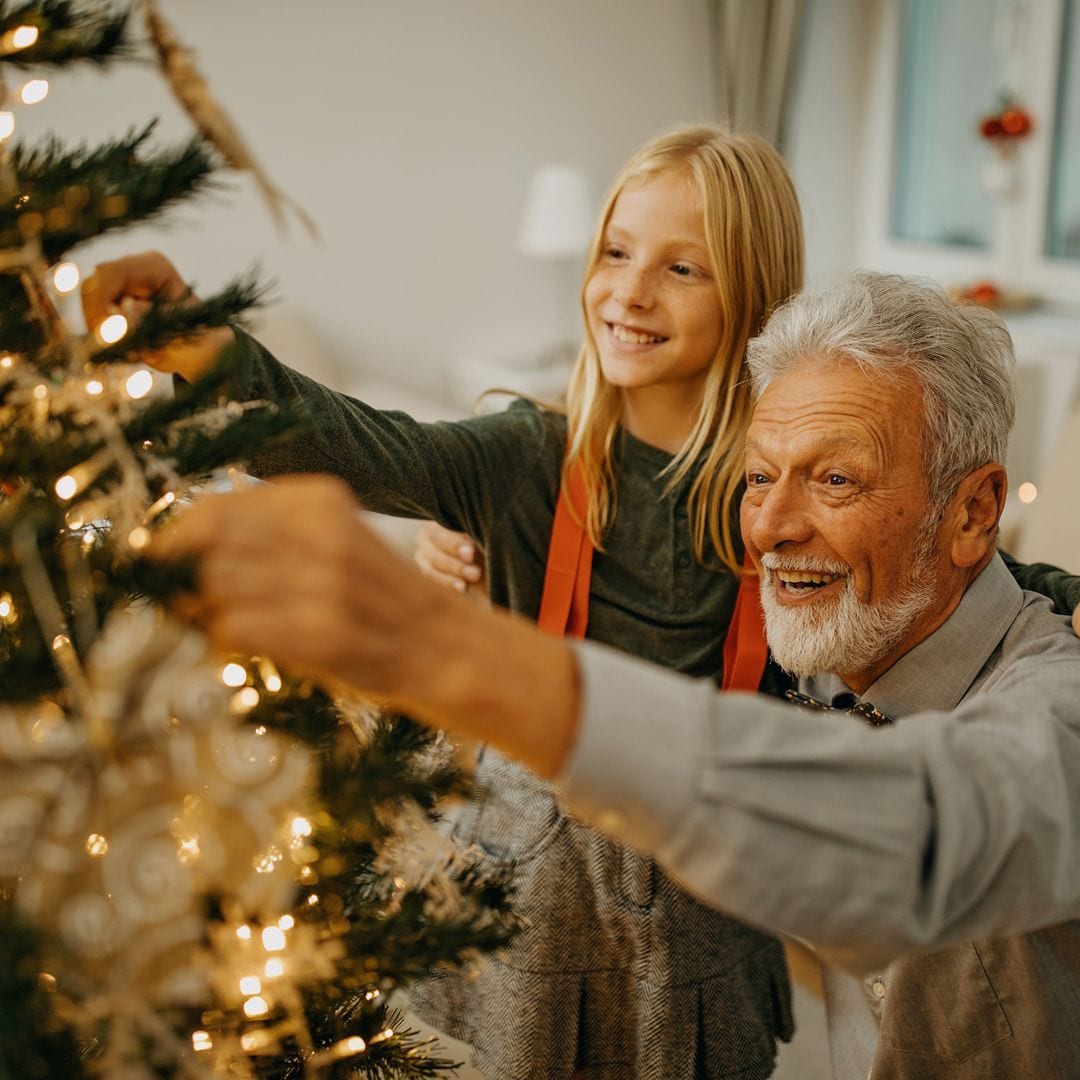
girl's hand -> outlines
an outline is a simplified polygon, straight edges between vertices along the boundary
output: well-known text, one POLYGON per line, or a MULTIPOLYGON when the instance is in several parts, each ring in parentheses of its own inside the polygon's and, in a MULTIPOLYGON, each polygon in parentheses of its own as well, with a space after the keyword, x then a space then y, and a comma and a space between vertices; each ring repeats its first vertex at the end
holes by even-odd
POLYGON ((470 589, 486 594, 487 587, 483 555, 475 543, 467 535, 449 530, 432 522, 424 522, 417 535, 413 559, 425 576, 447 588, 460 592, 465 592, 470 589))
MULTIPOLYGON (((191 290, 170 261, 160 252, 146 252, 97 265, 93 274, 83 282, 81 293, 83 311, 88 330, 92 331, 110 315, 121 313, 132 323, 136 323, 145 311, 151 297, 158 296, 175 303, 192 297, 191 290)), ((234 340, 233 331, 227 327, 213 329, 158 351, 141 355, 140 360, 161 371, 178 374, 193 382, 213 364, 222 349, 234 340)))
POLYGON ((1074 631, 1080 637, 1080 608, 1077 608, 1074 612, 1072 618, 1072 623, 1074 631))

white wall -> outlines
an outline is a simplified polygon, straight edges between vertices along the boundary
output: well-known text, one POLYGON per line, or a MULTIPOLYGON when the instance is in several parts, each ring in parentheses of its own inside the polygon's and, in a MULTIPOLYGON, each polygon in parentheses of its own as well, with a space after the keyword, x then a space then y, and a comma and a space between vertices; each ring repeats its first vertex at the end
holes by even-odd
MULTIPOLYGON (((231 181, 237 191, 187 206, 171 216, 169 230, 149 229, 109 239, 77 255, 86 264, 122 251, 160 245, 201 289, 212 289, 257 259, 278 281, 280 295, 304 310, 341 363, 436 392, 443 391, 446 366, 476 353, 529 357, 549 342, 559 302, 553 266, 522 257, 515 249, 515 235, 529 173, 542 160, 567 160, 587 167, 599 193, 635 145, 669 124, 708 117, 710 99, 705 4, 700 0, 329 0, 313 6, 270 0, 166 0, 164 8, 272 177, 315 216, 324 239, 317 247, 298 229, 280 241, 247 178, 231 181)), ((57 76, 48 101, 19 115, 22 133, 46 129, 92 141, 159 114, 163 136, 181 138, 191 129, 153 69, 57 76)))

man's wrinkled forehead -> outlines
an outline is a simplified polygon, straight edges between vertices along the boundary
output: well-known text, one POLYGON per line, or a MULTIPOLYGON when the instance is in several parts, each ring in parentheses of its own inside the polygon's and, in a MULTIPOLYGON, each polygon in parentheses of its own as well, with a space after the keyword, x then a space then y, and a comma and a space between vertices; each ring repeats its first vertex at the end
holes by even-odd
POLYGON ((913 374, 900 367, 881 370, 861 365, 847 357, 809 357, 769 382, 754 404, 747 436, 748 452, 787 451, 812 447, 815 452, 869 453, 883 465, 895 460, 897 448, 921 445, 923 426, 923 397, 920 384, 913 374))

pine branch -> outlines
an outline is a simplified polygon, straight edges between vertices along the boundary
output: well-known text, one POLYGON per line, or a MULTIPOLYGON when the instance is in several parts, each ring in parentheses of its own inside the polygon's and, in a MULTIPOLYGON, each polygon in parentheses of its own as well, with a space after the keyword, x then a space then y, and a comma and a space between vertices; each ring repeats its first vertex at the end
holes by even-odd
POLYGON ((219 433, 210 434, 194 426, 186 427, 170 441, 168 452, 179 472, 190 477, 206 477, 217 468, 243 461, 256 448, 263 449, 295 437, 297 416, 295 412, 267 404, 243 412, 219 433))
POLYGON ((207 189, 217 165, 210 150, 199 136, 179 146, 153 153, 144 153, 144 145, 154 127, 150 126, 91 152, 84 147, 65 153, 54 139, 34 148, 17 147, 12 163, 23 191, 16 197, 0 204, 0 248, 13 248, 34 237, 39 237, 47 260, 52 263, 74 246, 102 234, 150 219, 174 203, 207 189))
POLYGON ((260 282, 257 271, 251 271, 246 275, 232 282, 216 294, 204 300, 176 302, 169 302, 160 297, 154 297, 148 310, 129 334, 119 342, 96 353, 93 358, 95 363, 126 362, 139 362, 141 356, 158 350, 171 343, 191 339, 207 329, 222 327, 239 320, 244 313, 263 304, 269 287, 260 282))
POLYGON ((427 913, 429 898, 423 890, 410 890, 392 910, 364 893, 345 910, 351 926, 343 939, 349 957, 363 957, 366 967, 373 971, 393 973, 395 985, 407 985, 441 967, 459 967, 479 952, 489 952, 505 947, 521 930, 521 921, 510 909, 510 893, 508 887, 499 888, 493 879, 488 879, 485 889, 471 887, 468 881, 463 882, 461 910, 456 914, 435 919, 427 913))
POLYGON ((32 46, 0 56, 0 62, 19 68, 71 65, 85 61, 102 68, 111 62, 130 58, 133 54, 127 34, 130 11, 126 10, 114 13, 95 11, 85 4, 79 5, 67 0, 38 0, 12 7, 0 4, 0 36, 21 25, 36 26, 40 31, 38 39, 32 46))

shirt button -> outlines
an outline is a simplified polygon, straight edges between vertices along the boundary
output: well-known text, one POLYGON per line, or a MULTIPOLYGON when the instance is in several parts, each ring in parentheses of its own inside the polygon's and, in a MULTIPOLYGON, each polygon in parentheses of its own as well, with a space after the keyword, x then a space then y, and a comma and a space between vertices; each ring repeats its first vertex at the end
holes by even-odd
POLYGON ((690 554, 683 552, 676 557, 676 565, 680 568, 685 568, 689 566, 691 561, 690 554))
POLYGON ((880 978, 874 980, 871 987, 872 991, 876 997, 880 999, 885 997, 886 989, 883 982, 880 978))

